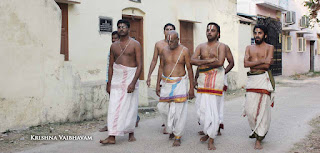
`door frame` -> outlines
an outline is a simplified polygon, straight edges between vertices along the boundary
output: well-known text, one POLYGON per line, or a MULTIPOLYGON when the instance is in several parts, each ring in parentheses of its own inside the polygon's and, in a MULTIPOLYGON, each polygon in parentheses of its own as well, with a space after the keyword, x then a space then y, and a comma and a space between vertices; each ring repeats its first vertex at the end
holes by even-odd
POLYGON ((60 44, 61 42, 60 47, 60 54, 64 54, 65 57, 64 58, 65 61, 69 61, 69 39, 68 22, 68 4, 64 3, 61 3, 57 2, 58 5, 61 11, 61 39, 60 44), (63 42, 62 35, 62 28, 64 24, 65 31, 65 35, 66 39, 65 46, 62 46, 63 42))
POLYGON ((310 41, 310 72, 314 72, 314 56, 315 52, 314 47, 315 41, 310 41))
POLYGON ((194 22, 192 22, 184 20, 179 20, 179 24, 180 28, 179 26, 180 30, 180 42, 181 44, 182 36, 182 31, 181 33, 182 29, 182 24, 180 24, 184 22, 185 23, 191 23, 192 25, 192 47, 194 48, 190 49, 192 48, 187 48, 189 49, 189 53, 192 54, 189 56, 193 56, 191 55, 193 54, 195 49, 194 42, 194 25, 195 27, 194 22))

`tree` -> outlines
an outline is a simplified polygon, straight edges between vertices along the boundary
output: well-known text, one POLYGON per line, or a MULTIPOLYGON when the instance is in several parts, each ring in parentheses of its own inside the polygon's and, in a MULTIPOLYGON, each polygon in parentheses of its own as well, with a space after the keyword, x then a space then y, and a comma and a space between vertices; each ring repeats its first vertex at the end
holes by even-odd
POLYGON ((306 0, 308 1, 304 1, 304 6, 308 7, 310 13, 309 17, 310 16, 311 23, 312 22, 320 22, 320 20, 317 18, 318 12, 320 9, 320 1, 318 0, 306 0))

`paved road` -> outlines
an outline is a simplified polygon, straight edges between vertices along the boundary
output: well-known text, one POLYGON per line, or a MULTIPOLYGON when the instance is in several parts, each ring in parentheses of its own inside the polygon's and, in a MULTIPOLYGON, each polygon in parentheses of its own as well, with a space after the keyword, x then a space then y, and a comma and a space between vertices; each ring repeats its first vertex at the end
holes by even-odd
POLYGON ((275 106, 272 110, 272 120, 270 129, 263 143, 264 148, 261 152, 253 149, 254 143, 254 139, 249 139, 248 136, 251 131, 248 124, 247 119, 240 116, 242 111, 242 103, 245 97, 240 97, 226 102, 225 107, 225 130, 222 131, 222 135, 215 140, 217 151, 207 151, 207 143, 198 142, 200 137, 197 133, 200 129, 196 122, 196 116, 194 103, 189 105, 188 120, 185 133, 182 140, 182 146, 177 148, 171 146, 173 142, 168 140, 168 135, 161 134, 160 117, 141 121, 136 131, 137 142, 127 142, 127 136, 117 138, 117 144, 103 146, 98 143, 99 139, 107 138, 107 133, 101 133, 97 132, 91 134, 95 140, 91 141, 65 141, 44 146, 40 146, 27 151, 23 151, 23 153, 50 153, 54 152, 77 153, 112 153, 141 153, 145 152, 162 153, 174 152, 181 153, 211 152, 222 153, 249 153, 253 152, 266 153, 282 153, 287 151, 297 142, 310 132, 310 127, 308 121, 320 114, 320 78, 314 78, 302 81, 292 80, 281 80, 286 84, 281 84, 277 87, 276 100, 275 106))

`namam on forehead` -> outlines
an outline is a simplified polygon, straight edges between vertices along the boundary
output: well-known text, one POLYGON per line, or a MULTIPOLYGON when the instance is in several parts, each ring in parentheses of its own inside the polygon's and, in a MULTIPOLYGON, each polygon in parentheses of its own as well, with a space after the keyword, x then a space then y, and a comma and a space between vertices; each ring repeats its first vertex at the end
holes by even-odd
POLYGON ((215 25, 212 24, 208 26, 208 29, 211 29, 209 30, 214 29, 215 25))

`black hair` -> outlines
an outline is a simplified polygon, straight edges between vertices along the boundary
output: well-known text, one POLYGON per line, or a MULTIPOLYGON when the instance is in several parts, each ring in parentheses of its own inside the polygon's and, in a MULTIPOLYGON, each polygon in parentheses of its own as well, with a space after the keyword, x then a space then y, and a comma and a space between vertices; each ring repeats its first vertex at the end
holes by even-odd
POLYGON ((267 27, 263 25, 259 24, 258 24, 254 26, 253 31, 254 32, 256 31, 254 30, 258 28, 261 29, 264 33, 264 35, 267 35, 268 31, 267 27))
POLYGON ((169 23, 168 23, 164 26, 164 30, 165 30, 167 26, 172 26, 173 28, 173 30, 175 30, 175 26, 173 24, 169 23))
POLYGON ((208 23, 207 27, 210 25, 214 25, 217 29, 217 31, 220 35, 220 27, 217 23, 211 22, 209 23, 208 23))
POLYGON ((124 19, 120 19, 117 23, 117 26, 122 23, 126 24, 129 29, 130 27, 130 22, 129 21, 124 19))
POLYGON ((112 33, 112 37, 114 35, 118 35, 118 31, 113 31, 112 33))

